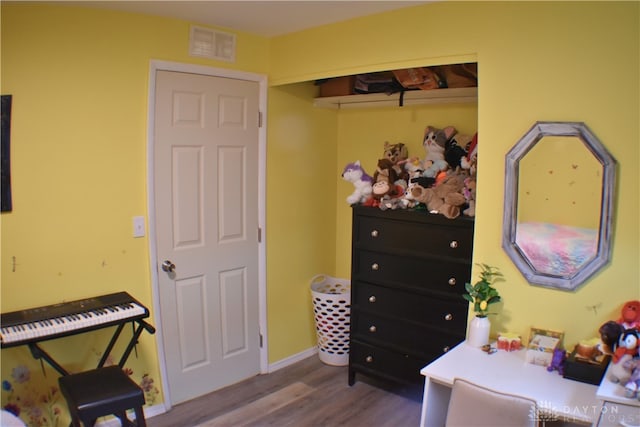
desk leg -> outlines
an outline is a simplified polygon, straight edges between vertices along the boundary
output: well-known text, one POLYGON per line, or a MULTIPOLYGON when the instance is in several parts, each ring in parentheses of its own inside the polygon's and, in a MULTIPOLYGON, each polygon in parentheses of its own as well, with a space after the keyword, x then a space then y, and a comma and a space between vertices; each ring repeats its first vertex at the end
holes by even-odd
POLYGON ((599 426, 600 424, 601 417, 603 412, 604 405, 604 401, 602 400, 598 400, 598 405, 595 411, 595 415, 594 419, 593 426, 599 426))
POLYGON ((433 382, 426 376, 425 381, 420 427, 441 427, 445 425, 451 392, 451 388, 447 386, 433 382))

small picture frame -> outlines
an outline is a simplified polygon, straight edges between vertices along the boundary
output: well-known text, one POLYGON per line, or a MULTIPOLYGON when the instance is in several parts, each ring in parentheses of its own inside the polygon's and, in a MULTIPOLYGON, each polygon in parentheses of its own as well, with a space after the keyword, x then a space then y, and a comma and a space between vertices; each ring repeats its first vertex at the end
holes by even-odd
POLYGON ((526 362, 547 367, 551 362, 554 350, 562 347, 564 332, 536 328, 532 327, 530 331, 527 349, 526 362))

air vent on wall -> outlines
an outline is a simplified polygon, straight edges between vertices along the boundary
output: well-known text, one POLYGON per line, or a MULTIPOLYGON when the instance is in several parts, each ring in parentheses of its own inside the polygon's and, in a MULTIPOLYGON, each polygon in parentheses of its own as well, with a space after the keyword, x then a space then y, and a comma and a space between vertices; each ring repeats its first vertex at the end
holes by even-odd
POLYGON ((190 33, 190 39, 189 54, 192 56, 198 56, 230 62, 235 62, 236 36, 233 34, 192 25, 190 33))

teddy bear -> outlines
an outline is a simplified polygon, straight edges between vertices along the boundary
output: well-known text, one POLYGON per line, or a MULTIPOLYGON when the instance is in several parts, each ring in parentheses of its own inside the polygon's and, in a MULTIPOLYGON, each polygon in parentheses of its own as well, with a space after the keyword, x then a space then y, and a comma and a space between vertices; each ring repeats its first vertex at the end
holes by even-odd
POLYGON ((466 200, 462 192, 464 185, 464 175, 458 173, 448 174, 443 181, 432 187, 421 190, 414 188, 414 193, 421 192, 417 195, 416 200, 426 205, 428 211, 432 213, 438 213, 450 219, 457 218, 461 212, 461 207, 465 204, 466 200))
POLYGON ((619 383, 624 384, 629 381, 630 375, 630 371, 625 367, 628 366, 628 362, 634 359, 631 355, 624 355, 619 359, 618 363, 611 363, 607 371, 608 379, 613 383, 619 383))
POLYGON ((436 177, 439 172, 447 170, 450 167, 445 158, 445 150, 447 142, 458 132, 451 125, 441 130, 431 126, 427 126, 424 135, 423 142, 423 146, 426 152, 426 155, 423 162, 423 176, 428 177, 436 177))
POLYGON ((354 190, 352 194, 347 197, 347 203, 351 205, 365 202, 370 197, 372 190, 373 178, 367 174, 361 166, 360 161, 357 161, 353 163, 349 163, 345 166, 341 175, 344 180, 350 182, 354 185, 354 190))
POLYGON ((475 209, 476 187, 476 181, 475 176, 472 176, 465 178, 464 183, 463 194, 465 198, 468 207, 463 210, 463 214, 470 217, 475 217, 475 209))
POLYGON ((640 301, 636 300, 625 302, 621 310, 621 315, 617 322, 626 329, 635 329, 640 331, 640 301))
POLYGON ((409 178, 409 174, 405 169, 404 164, 408 158, 408 150, 405 144, 401 143, 391 144, 387 141, 385 141, 384 146, 383 158, 389 160, 398 178, 403 180, 407 182, 409 178))

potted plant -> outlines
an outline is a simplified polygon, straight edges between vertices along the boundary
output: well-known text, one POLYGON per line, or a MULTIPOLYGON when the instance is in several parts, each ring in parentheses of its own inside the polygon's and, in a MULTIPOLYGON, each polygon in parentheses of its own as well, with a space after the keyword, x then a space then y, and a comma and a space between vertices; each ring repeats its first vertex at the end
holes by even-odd
POLYGON ((490 321, 489 323, 488 314, 489 305, 499 302, 501 299, 498 290, 493 287, 494 283, 505 279, 497 267, 490 266, 486 264, 476 264, 481 267, 480 278, 475 284, 465 283, 466 294, 463 294, 463 298, 473 304, 473 307, 476 314, 470 325, 467 341, 468 344, 475 347, 481 347, 489 343, 490 321))

